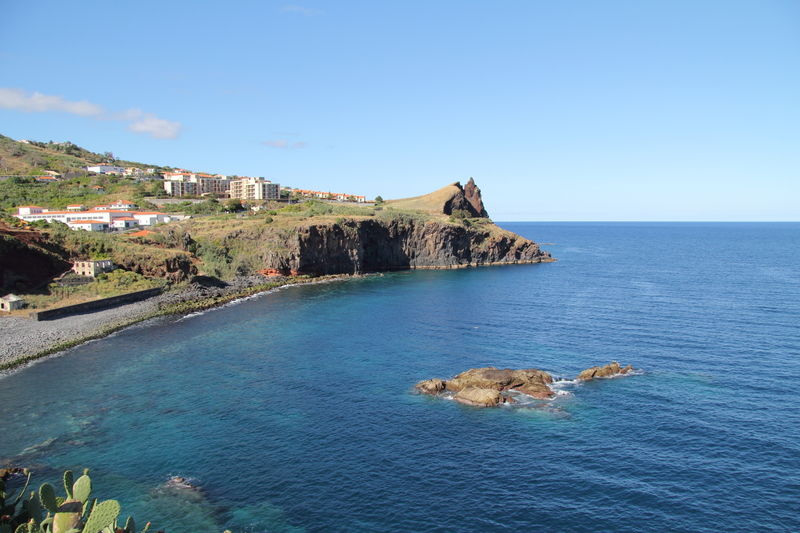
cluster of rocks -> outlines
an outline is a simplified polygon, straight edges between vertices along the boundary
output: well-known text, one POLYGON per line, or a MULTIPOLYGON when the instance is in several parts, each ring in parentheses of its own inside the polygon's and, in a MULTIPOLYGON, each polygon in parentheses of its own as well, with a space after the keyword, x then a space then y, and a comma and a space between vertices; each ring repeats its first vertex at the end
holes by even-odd
POLYGON ((230 280, 225 281, 209 276, 195 276, 182 290, 165 292, 155 299, 159 307, 169 305, 225 296, 237 293, 256 286, 262 285, 266 282, 286 282, 286 276, 276 276, 268 278, 261 275, 250 275, 248 276, 238 276, 230 280))
MULTIPOLYGON (((494 407, 504 403, 514 403, 512 392, 522 393, 538 399, 549 399, 556 395, 550 386, 554 378, 547 372, 536 369, 527 369, 517 370, 486 367, 466 370, 450 380, 432 379, 421 381, 414 386, 419 393, 436 395, 447 392, 454 393, 453 399, 463 404, 482 407, 494 407)), ((630 373, 634 368, 630 365, 622 367, 615 361, 607 365, 593 367, 583 371, 578 375, 577 379, 583 381, 599 378, 603 378, 630 373)))

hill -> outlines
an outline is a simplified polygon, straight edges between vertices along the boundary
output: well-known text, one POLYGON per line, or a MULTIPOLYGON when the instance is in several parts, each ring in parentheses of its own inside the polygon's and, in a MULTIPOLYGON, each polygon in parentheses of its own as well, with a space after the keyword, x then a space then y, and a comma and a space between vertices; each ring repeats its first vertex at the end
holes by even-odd
POLYGON ((50 141, 46 143, 35 141, 20 142, 0 134, 0 175, 27 176, 36 176, 48 171, 58 172, 66 177, 72 177, 86 174, 85 167, 91 165, 112 161, 116 165, 128 167, 166 169, 168 167, 115 159, 111 153, 99 154, 85 149, 68 141, 57 143, 50 141))
POLYGON ((390 200, 386 202, 387 206, 397 209, 403 209, 421 211, 433 214, 442 214, 451 215, 461 210, 463 217, 475 217, 488 218, 488 214, 483 204, 480 190, 475 184, 472 177, 463 188, 459 181, 425 195, 403 199, 390 200))

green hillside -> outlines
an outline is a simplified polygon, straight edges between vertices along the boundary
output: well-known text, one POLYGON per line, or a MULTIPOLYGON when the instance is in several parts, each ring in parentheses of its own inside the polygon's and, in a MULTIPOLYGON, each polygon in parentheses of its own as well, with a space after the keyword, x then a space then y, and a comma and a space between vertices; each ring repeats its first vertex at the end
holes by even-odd
POLYGON ((156 165, 114 159, 111 153, 101 154, 92 152, 74 144, 68 141, 57 143, 51 141, 47 142, 29 141, 26 144, 0 134, 0 175, 33 176, 39 175, 48 170, 71 176, 86 174, 84 167, 98 163, 111 162, 116 165, 127 167, 166 169, 171 167, 160 167, 156 165))

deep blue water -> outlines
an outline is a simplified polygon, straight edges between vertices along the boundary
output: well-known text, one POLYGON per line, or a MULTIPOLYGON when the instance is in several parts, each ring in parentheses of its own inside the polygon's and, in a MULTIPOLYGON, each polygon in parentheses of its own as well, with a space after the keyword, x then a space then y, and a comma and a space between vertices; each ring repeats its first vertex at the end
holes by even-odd
POLYGON ((584 224, 508 223, 503 226, 541 242, 559 259, 558 263, 448 271, 403 272, 332 284, 292 288, 178 321, 160 320, 78 348, 0 380, 0 456, 35 467, 37 481, 54 480, 64 468, 91 467, 96 494, 121 499, 124 511, 172 532, 243 531, 736 531, 800 531, 800 224, 584 224), (522 408, 477 409, 411 393, 414 382, 431 377, 448 377, 474 366, 538 367, 566 377, 613 359, 644 370, 641 375, 564 387, 567 394, 522 408), (192 476, 205 490, 196 497, 161 487, 170 475, 192 476))

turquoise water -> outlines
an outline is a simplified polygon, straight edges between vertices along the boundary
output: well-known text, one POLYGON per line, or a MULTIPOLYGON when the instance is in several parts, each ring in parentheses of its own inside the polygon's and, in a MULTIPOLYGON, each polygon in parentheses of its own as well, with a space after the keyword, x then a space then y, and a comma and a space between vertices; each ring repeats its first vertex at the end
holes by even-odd
POLYGON ((799 531, 800 522, 800 224, 507 224, 503 226, 544 243, 559 263, 446 271, 403 272, 332 284, 291 288, 188 318, 150 323, 75 349, 0 380, 0 458, 34 467, 39 481, 56 479, 62 469, 91 466, 96 493, 121 499, 124 511, 173 532, 237 531, 494 531, 528 529, 543 531, 799 531), (641 375, 563 387, 557 400, 486 411, 411 393, 414 382, 431 377, 447 377, 474 366, 538 367, 569 379, 586 367, 615 359, 643 370, 641 375), (199 493, 168 489, 163 484, 172 475, 191 477, 204 489, 199 493))

